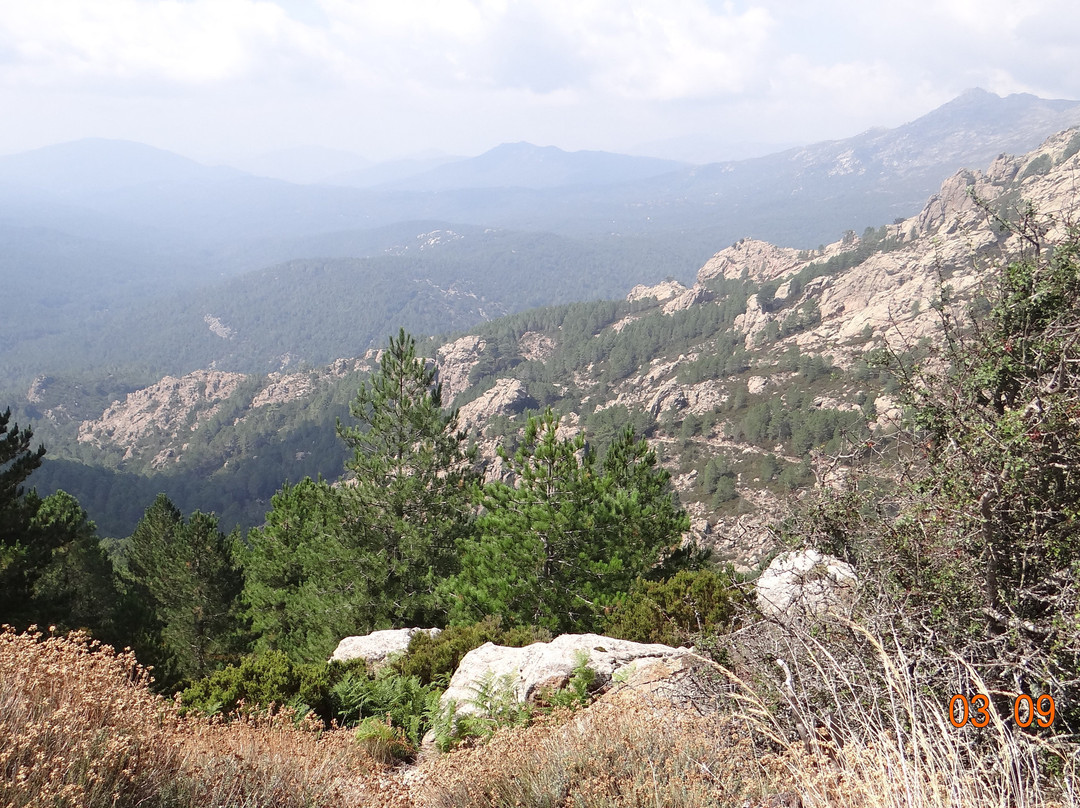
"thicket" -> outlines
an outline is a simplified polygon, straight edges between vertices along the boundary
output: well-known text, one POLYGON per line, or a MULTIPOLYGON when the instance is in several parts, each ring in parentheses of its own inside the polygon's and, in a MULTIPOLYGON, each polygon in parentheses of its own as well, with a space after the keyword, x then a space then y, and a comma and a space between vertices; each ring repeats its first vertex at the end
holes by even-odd
MULTIPOLYGON (((896 484, 883 488, 873 480, 881 467, 852 468, 844 490, 814 497, 783 530, 792 545, 816 547, 851 562, 862 579, 845 614, 774 627, 739 643, 748 714, 760 729, 782 745, 801 742, 811 754, 833 759, 838 768, 859 766, 861 790, 892 793, 886 781, 902 771, 899 788, 925 805, 949 804, 960 793, 973 804, 1039 805, 1056 799, 1075 805, 1080 657, 1077 507, 1080 496, 1080 229, 1027 212, 1009 232, 1022 254, 999 267, 987 314, 973 319, 943 290, 939 306, 944 336, 939 354, 913 364, 911 354, 895 356, 892 369, 909 412, 907 424, 890 448, 896 484), (1053 719, 1045 722, 1024 704, 1047 706, 1055 704, 1053 719), (978 726, 965 725, 957 699, 965 700, 978 726)), ((822 783, 806 769, 807 791, 822 795, 822 783)))

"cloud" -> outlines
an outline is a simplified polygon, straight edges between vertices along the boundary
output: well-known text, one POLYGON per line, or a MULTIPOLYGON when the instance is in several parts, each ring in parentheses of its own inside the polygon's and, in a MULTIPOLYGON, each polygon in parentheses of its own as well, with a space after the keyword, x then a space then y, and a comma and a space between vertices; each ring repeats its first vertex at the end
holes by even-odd
POLYGON ((474 153, 506 139, 530 139, 575 148, 620 148, 639 142, 699 133, 742 140, 807 141, 910 120, 974 85, 1001 92, 1027 91, 1060 97, 1080 97, 1080 71, 1071 34, 1080 27, 1080 4, 1065 0, 915 0, 906 4, 843 0, 489 0, 36 0, 8 4, 0 18, 0 100, 22 122, 18 131, 0 132, 0 147, 40 138, 60 139, 93 134, 142 138, 176 149, 195 138, 205 152, 217 138, 239 149, 247 139, 267 148, 309 142, 384 154, 433 147, 474 153))
POLYGON ((155 81, 186 85, 304 75, 323 81, 409 88, 523 89, 539 95, 569 90, 608 93, 628 99, 661 100, 740 91, 746 87, 773 20, 761 9, 715 11, 700 0, 550 0, 546 2, 501 2, 497 0, 412 0, 403 4, 379 0, 321 0, 321 24, 299 21, 295 9, 264 0, 112 0, 104 4, 79 0, 38 0, 13 6, 0 20, 0 50, 8 54, 2 75, 4 81, 59 86, 155 81))

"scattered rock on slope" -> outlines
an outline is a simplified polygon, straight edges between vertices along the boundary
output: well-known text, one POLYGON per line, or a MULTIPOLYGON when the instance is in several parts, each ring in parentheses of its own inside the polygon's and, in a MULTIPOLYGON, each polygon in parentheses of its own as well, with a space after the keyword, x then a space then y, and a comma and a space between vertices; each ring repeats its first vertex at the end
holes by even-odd
POLYGON ((639 668, 648 662, 677 659, 692 654, 689 649, 619 640, 594 634, 562 635, 548 643, 537 643, 521 648, 501 647, 489 642, 471 651, 462 659, 440 701, 444 707, 454 701, 460 713, 476 712, 477 708, 472 702, 481 683, 493 676, 496 682, 505 677, 519 701, 535 700, 544 689, 557 689, 565 686, 582 656, 597 674, 597 685, 605 684, 633 664, 639 668))
POLYGON ((358 659, 364 659, 370 667, 377 667, 392 655, 405 652, 412 637, 418 633, 425 633, 433 637, 441 633, 439 628, 404 628, 377 631, 364 635, 347 637, 341 640, 329 661, 343 662, 358 659))

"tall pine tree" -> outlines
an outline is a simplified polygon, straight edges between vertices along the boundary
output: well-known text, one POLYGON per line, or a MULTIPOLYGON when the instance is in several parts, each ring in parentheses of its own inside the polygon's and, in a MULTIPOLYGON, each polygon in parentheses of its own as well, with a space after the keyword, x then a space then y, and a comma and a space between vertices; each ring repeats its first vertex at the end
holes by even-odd
POLYGON ((358 423, 350 426, 338 424, 338 433, 354 454, 345 466, 355 475, 341 490, 350 522, 346 527, 358 559, 357 574, 363 576, 369 599, 367 619, 358 624, 357 630, 392 625, 429 625, 446 620, 435 593, 439 584, 456 571, 456 541, 468 531, 471 517, 470 487, 473 476, 471 460, 464 448, 464 434, 457 429, 457 413, 443 411, 442 392, 435 367, 416 354, 415 340, 402 329, 382 354, 378 370, 360 388, 349 410, 358 423))
POLYGON ((341 491, 320 480, 306 479, 295 485, 286 485, 272 498, 272 507, 263 526, 250 532, 242 554, 244 578, 243 602, 247 608, 258 651, 280 650, 298 661, 315 661, 327 658, 341 638, 354 633, 371 621, 371 594, 381 586, 370 566, 351 544, 344 527, 347 523, 341 491))
POLYGON ((226 535, 219 530, 216 516, 195 512, 187 520, 163 493, 147 510, 129 540, 127 551, 129 587, 147 611, 141 640, 136 645, 144 662, 155 662, 166 681, 201 677, 233 659, 238 649, 242 625, 238 615, 238 598, 242 583, 241 575, 232 558, 237 533, 226 535))
POLYGON ((28 428, 20 430, 16 424, 10 422, 11 413, 9 409, 0 415, 0 622, 21 622, 27 615, 27 608, 33 589, 34 581, 51 557, 57 537, 35 530, 31 524, 42 502, 34 492, 27 493, 22 485, 26 479, 41 463, 45 450, 43 446, 31 451, 33 432, 28 428))

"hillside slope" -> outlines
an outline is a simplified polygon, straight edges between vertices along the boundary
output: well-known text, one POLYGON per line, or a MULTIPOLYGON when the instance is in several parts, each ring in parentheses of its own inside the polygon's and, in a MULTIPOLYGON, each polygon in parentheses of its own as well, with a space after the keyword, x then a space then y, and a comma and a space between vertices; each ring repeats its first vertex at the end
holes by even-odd
MULTIPOLYGON (((746 238, 718 252, 700 269, 691 288, 673 281, 651 287, 637 286, 622 300, 548 307, 500 318, 442 344, 423 343, 439 364, 446 401, 461 410, 462 421, 490 461, 499 442, 513 442, 527 414, 551 405, 561 414, 566 430, 584 429, 593 447, 600 450, 625 423, 632 423, 659 448, 681 498, 694 517, 693 532, 731 560, 753 564, 768 542, 764 516, 774 516, 781 494, 806 487, 837 485, 844 473, 827 459, 842 447, 856 446, 890 429, 899 414, 889 378, 868 361, 885 345, 895 352, 916 351, 938 332, 936 302, 946 283, 957 302, 976 302, 994 265, 1021 246, 996 225, 986 210, 1006 215, 1027 203, 1061 223, 1076 215, 1075 189, 1080 181, 1080 132, 1070 129, 1022 157, 999 156, 985 171, 964 170, 950 177, 915 216, 844 237, 818 250, 796 250, 746 238)), ((362 360, 343 360, 328 368, 262 376, 200 372, 135 391, 93 416, 76 420, 63 410, 65 390, 42 381, 31 390, 34 419, 55 427, 55 454, 128 472, 176 480, 194 473, 210 478, 241 519, 255 519, 279 481, 313 473, 312 452, 335 463, 314 469, 329 476, 340 472, 340 454, 332 456, 333 426, 375 355, 370 351, 362 360)), ((66 482, 82 501, 74 474, 66 482)))

